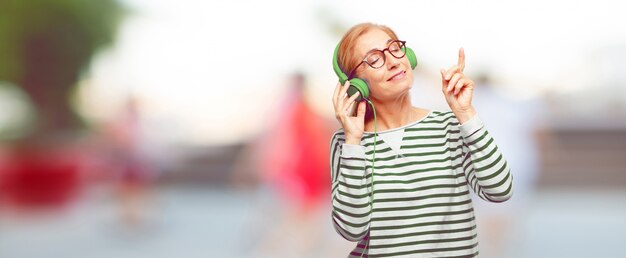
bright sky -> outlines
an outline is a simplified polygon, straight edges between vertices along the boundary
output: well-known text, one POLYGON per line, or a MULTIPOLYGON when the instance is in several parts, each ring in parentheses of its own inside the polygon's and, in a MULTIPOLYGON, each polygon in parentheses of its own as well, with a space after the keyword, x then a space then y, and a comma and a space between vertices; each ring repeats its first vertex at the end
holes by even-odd
POLYGON ((301 70, 307 73, 313 90, 312 99, 321 111, 330 114, 332 107, 330 99, 336 80, 331 67, 331 55, 340 35, 332 32, 331 24, 338 24, 345 29, 354 24, 367 21, 388 25, 415 50, 421 67, 434 73, 455 63, 459 46, 465 47, 467 74, 487 68, 510 88, 529 96, 549 89, 563 92, 579 90, 603 72, 588 70, 589 55, 597 50, 626 44, 626 17, 619 2, 597 0, 581 1, 547 1, 543 0, 509 1, 312 1, 259 1, 125 0, 133 12, 122 26, 116 45, 99 56, 92 67, 91 76, 84 81, 79 96, 79 104, 88 118, 95 121, 111 118, 125 94, 131 93, 141 99, 143 115, 154 124, 151 134, 166 141, 199 144, 227 144, 243 140, 259 132, 273 115, 285 90, 285 78, 290 72, 301 70))

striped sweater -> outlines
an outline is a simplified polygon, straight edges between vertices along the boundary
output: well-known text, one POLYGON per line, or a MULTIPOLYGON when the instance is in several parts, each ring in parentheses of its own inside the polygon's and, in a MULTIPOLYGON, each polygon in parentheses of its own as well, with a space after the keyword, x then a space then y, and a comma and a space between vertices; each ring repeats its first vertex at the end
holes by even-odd
POLYGON ((374 134, 365 132, 359 145, 344 144, 346 136, 341 128, 331 138, 332 221, 335 229, 341 236, 350 241, 358 242, 349 257, 380 257, 478 257, 478 246, 476 225, 469 188, 482 199, 491 202, 504 202, 512 196, 512 177, 506 161, 477 114, 462 126, 452 112, 431 111, 424 119, 394 130, 404 130, 399 151, 392 149, 381 137, 377 137, 373 193, 373 202, 370 207, 374 134))

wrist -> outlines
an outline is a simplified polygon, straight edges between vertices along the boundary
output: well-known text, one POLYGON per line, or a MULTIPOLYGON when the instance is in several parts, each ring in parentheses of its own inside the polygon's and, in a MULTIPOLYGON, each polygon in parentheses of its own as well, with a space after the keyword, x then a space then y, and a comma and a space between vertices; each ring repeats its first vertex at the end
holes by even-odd
POLYGON ((476 115, 476 110, 472 107, 468 108, 468 109, 460 111, 453 111, 454 113, 461 125, 468 121, 476 115))
POLYGON ((347 136, 346 134, 346 139, 345 143, 347 144, 356 145, 360 145, 361 139, 361 137, 347 136))

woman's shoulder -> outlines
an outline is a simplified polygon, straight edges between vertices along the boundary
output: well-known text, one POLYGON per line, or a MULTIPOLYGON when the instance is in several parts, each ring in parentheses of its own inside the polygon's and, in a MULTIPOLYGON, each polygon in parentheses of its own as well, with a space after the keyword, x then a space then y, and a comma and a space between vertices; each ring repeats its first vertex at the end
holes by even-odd
POLYGON ((431 117, 448 116, 453 115, 455 114, 451 111, 449 110, 445 110, 433 109, 431 111, 431 117))
POLYGON ((416 125, 423 124, 439 124, 458 125, 459 122, 457 118, 453 112, 449 110, 442 110, 432 109, 427 116, 423 119, 421 123, 420 123, 416 125))

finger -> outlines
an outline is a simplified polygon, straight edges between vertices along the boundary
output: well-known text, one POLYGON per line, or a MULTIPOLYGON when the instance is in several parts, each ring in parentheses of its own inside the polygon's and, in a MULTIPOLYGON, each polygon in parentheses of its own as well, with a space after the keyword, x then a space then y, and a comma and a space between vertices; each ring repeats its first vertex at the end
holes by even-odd
POLYGON ((458 72, 459 68, 459 67, 455 65, 456 66, 453 66, 449 69, 446 71, 446 75, 445 78, 446 80, 450 80, 453 75, 458 72))
POLYGON ((360 95, 360 92, 357 92, 351 96, 348 100, 347 103, 349 103, 348 107, 345 109, 343 110, 346 111, 350 110, 351 106, 355 103, 356 98, 360 95))
POLYGON ((459 49, 458 65, 460 72, 463 72, 465 65, 465 58, 464 49, 462 48, 459 49))
POLYGON ((454 95, 456 95, 460 92, 464 85, 467 81, 465 79, 461 79, 455 84, 454 89, 454 95))
POLYGON ((333 104, 336 109, 337 106, 337 101, 340 89, 341 89, 341 84, 342 83, 338 82, 334 91, 333 96, 333 104))
POLYGON ((474 82, 470 79, 466 78, 463 80, 465 80, 463 84, 463 89, 465 90, 469 90, 471 91, 474 87, 474 82))
POLYGON ((351 102, 348 106, 344 111, 344 115, 345 114, 348 116, 353 116, 354 114, 353 110, 354 110, 353 108, 356 102, 351 102))
POLYGON ((342 87, 339 94, 338 98, 337 109, 341 111, 345 105, 345 101, 347 98, 346 92, 350 85, 350 81, 346 81, 342 87))
POLYGON ((452 79, 448 82, 448 86, 446 90, 447 91, 449 92, 456 84, 459 80, 463 78, 463 75, 460 73, 455 73, 452 77, 452 79))
POLYGON ((357 117, 360 118, 364 118, 366 111, 366 105, 365 101, 361 101, 358 105, 357 113, 357 117))
POLYGON ((340 92, 340 96, 345 96, 346 93, 350 85, 350 82, 348 81, 346 81, 343 86, 340 92))
POLYGON ((445 76, 446 70, 442 68, 443 69, 440 69, 441 78, 442 82, 442 89, 445 89, 447 85, 446 83, 445 76))
POLYGON ((474 88, 474 81, 470 79, 465 79, 468 81, 465 84, 465 88, 467 89, 471 89, 470 90, 474 88))

